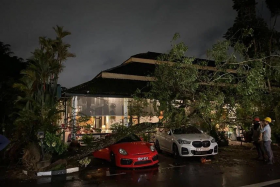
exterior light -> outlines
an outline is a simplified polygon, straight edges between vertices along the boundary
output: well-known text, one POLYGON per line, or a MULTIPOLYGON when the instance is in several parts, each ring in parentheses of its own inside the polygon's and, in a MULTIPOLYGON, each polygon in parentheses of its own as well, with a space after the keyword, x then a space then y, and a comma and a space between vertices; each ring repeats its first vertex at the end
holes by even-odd
POLYGON ((43 139, 45 138, 45 134, 44 131, 38 131, 37 136, 41 143, 41 147, 42 155, 41 159, 43 162, 44 158, 44 150, 43 139))
POLYGON ((160 115, 159 118, 160 120, 163 119, 163 111, 160 111, 160 115))

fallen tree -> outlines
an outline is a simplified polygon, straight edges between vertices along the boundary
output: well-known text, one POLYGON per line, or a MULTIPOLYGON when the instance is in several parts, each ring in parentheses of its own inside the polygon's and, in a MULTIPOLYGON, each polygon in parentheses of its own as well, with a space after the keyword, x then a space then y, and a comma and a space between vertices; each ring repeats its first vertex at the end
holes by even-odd
POLYGON ((84 152, 84 153, 67 158, 67 162, 81 159, 91 154, 95 151, 102 149, 111 145, 115 143, 125 137, 131 134, 135 134, 142 133, 155 128, 159 126, 161 124, 159 123, 142 123, 136 125, 124 128, 122 128, 116 132, 105 138, 107 139, 100 139, 89 145, 88 146, 84 152))

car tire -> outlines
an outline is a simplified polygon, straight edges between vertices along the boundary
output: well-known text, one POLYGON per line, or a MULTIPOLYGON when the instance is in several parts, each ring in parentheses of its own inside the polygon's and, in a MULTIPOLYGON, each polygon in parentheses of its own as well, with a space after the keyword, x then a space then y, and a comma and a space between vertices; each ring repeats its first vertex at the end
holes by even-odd
POLYGON ((111 166, 115 167, 116 166, 116 162, 115 155, 112 151, 110 154, 110 162, 111 166))
POLYGON ((174 158, 179 158, 180 157, 177 145, 175 144, 173 144, 173 154, 174 158))
POLYGON ((155 145, 155 147, 158 153, 161 153, 162 152, 160 148, 160 145, 158 140, 156 140, 155 145))

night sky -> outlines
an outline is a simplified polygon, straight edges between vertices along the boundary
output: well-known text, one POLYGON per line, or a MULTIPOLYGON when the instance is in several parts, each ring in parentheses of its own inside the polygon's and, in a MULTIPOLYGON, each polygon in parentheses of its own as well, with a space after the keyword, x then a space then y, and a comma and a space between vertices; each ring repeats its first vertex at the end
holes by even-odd
MULTIPOLYGON (((188 56, 192 56, 200 58, 205 58, 206 50, 210 48, 212 44, 221 39, 226 30, 232 25, 237 13, 232 8, 233 4, 231 0, 133 0, 24 0, 0 0, 0 41, 11 45, 11 49, 16 55, 25 59, 31 56, 31 52, 38 46, 38 37, 43 36, 52 37, 56 36, 51 28, 56 25, 62 26, 73 34, 64 40, 72 45, 70 51, 76 54, 76 58, 72 58, 65 62, 65 68, 60 76, 59 83, 68 88, 90 80, 97 75, 100 71, 119 65, 133 55, 150 51, 155 52, 167 52, 170 48, 170 42, 175 32, 180 32, 182 42, 189 46, 188 56)), ((265 5, 260 1, 260 14, 266 14, 265 5)))

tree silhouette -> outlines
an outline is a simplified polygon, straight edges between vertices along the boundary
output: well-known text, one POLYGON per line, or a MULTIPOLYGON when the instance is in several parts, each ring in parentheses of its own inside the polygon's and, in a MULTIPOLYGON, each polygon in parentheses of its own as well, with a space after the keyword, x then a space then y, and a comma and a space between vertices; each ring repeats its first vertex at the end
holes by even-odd
POLYGON ((13 84, 19 80, 21 76, 20 71, 25 68, 25 64, 22 59, 17 57, 18 56, 12 56, 13 52, 12 52, 9 44, 5 44, 2 42, 0 42, 0 61, 1 65, 0 72, 0 124, 0 133, 7 134, 5 135, 10 136, 14 128, 13 122, 14 122, 15 117, 11 117, 11 114, 14 114, 16 110, 17 111, 14 107, 14 103, 16 99, 19 94, 19 92, 12 88, 13 84))
POLYGON ((23 140, 26 143, 37 141, 37 134, 38 130, 53 132, 57 129, 56 123, 58 118, 58 114, 60 113, 57 95, 57 87, 58 75, 63 69, 63 62, 69 57, 74 57, 74 54, 69 52, 70 45, 63 42, 64 38, 70 34, 70 32, 66 31, 61 27, 58 26, 53 28, 56 33, 57 37, 54 39, 43 37, 39 38, 40 47, 34 50, 32 58, 28 60, 27 67, 21 72, 23 76, 18 82, 14 84, 14 88, 21 91, 23 93, 22 97, 18 97, 17 104, 22 109, 18 112, 19 116, 15 122, 19 126, 23 127, 25 130, 18 134, 18 138, 21 138, 23 133, 25 136, 23 140))
POLYGON ((256 14, 256 4, 257 6, 256 0, 233 0, 234 3, 233 8, 238 13, 233 25, 227 31, 224 36, 228 40, 230 41, 233 47, 237 42, 240 42, 248 48, 248 50, 245 55, 249 58, 255 57, 268 56, 275 53, 279 49, 280 43, 280 33, 274 29, 279 12, 280 8, 279 7, 279 3, 273 0, 266 0, 267 5, 271 12, 271 20, 275 16, 274 20, 274 24, 270 28, 265 20, 261 17, 256 14), (278 4, 278 6, 275 5, 278 4))

